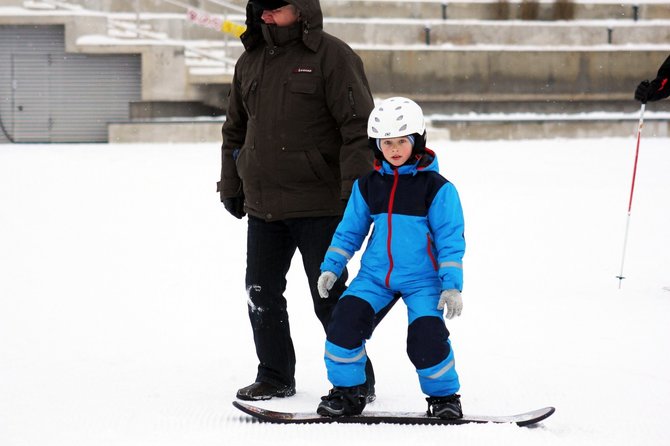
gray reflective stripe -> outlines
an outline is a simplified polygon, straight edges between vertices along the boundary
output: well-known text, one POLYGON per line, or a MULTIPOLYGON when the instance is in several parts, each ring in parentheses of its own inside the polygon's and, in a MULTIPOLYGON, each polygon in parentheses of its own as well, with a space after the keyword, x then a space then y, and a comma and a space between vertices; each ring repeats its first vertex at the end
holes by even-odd
POLYGON ((440 268, 445 267, 455 267, 460 269, 464 268, 462 267, 462 263, 451 261, 446 261, 448 262, 443 262, 440 264, 440 268))
POLYGON ((336 356, 332 354, 326 350, 325 352, 325 356, 332 360, 336 362, 343 363, 351 363, 359 361, 362 358, 366 355, 366 353, 365 349, 362 349, 360 353, 354 357, 352 358, 345 358, 336 356))
POLYGON ((331 251, 339 254, 343 256, 348 260, 352 259, 351 258, 351 255, 347 252, 339 248, 331 246, 331 247, 328 248, 329 253, 331 251))
POLYGON ((426 378, 431 379, 436 379, 440 377, 448 371, 454 366, 454 360, 453 360, 448 363, 440 370, 432 375, 431 375, 426 378))

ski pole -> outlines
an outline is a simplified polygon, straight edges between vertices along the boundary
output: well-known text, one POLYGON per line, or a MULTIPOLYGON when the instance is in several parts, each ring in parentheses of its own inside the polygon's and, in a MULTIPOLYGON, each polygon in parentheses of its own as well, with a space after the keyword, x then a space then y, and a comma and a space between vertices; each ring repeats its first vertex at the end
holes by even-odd
POLYGON ((625 232, 622 255, 620 273, 617 277, 619 280, 619 290, 621 287, 621 283, 624 278, 623 274, 629 227, 632 205, 636 176, 639 153, 640 142, 644 119, 645 108, 646 104, 642 103, 640 111, 640 116, 637 133, 637 140, 631 187, 630 191, 625 232))

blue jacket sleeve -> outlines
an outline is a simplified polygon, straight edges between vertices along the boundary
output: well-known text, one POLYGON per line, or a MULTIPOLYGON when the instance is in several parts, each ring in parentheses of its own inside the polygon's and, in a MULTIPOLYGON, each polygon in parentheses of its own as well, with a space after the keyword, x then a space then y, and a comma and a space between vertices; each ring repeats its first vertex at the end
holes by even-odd
POLYGON ((362 195, 359 188, 358 179, 353 184, 352 192, 345 210, 343 218, 338 227, 332 239, 331 244, 327 251, 323 262, 321 265, 321 271, 330 271, 334 273, 339 277, 348 262, 361 247, 369 231, 372 220, 369 208, 362 195))
POLYGON ((442 289, 456 289, 462 292, 463 282, 463 257, 465 252, 464 219, 460 199, 456 188, 450 183, 446 183, 435 196, 428 213, 428 218, 437 252, 438 272, 442 285, 442 289))

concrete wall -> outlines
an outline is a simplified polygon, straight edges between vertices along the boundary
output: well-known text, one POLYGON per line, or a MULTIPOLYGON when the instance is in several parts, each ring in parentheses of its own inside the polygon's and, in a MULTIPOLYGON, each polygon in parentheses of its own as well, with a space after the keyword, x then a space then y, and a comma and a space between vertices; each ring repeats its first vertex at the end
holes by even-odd
MULTIPOLYGON (((559 21, 500 21, 408 20, 401 21, 388 19, 384 22, 373 22, 363 19, 331 19, 325 18, 324 30, 349 43, 402 44, 426 44, 426 28, 429 28, 430 45, 448 44, 453 45, 546 45, 551 46, 574 45, 633 44, 657 44, 661 42, 670 42, 670 20, 658 21, 640 26, 635 22, 626 20, 591 22, 559 21)), ((221 42, 228 36, 215 30, 199 26, 187 21, 183 15, 147 15, 141 22, 151 26, 151 30, 164 33, 175 39, 194 40, 203 39, 221 42)), ((245 22, 242 16, 235 15, 230 18, 241 24, 245 22)), ((238 40, 231 36, 228 41, 235 44, 238 40)), ((240 52, 235 50, 229 57, 236 57, 240 52)))
MULTIPOLYGON (((372 89, 376 97, 402 94, 412 97, 438 111, 441 106, 448 112, 467 111, 470 105, 479 107, 479 112, 494 112, 502 110, 497 105, 504 104, 506 112, 518 112, 529 104, 538 104, 537 112, 560 112, 555 107, 565 107, 566 112, 576 112, 587 103, 591 110, 597 109, 598 104, 625 103, 636 104, 631 98, 633 90, 640 80, 654 76, 658 67, 670 51, 670 40, 666 46, 658 45, 628 51, 619 47, 603 45, 590 48, 558 49, 549 47, 538 49, 511 48, 507 50, 466 45, 440 48, 418 44, 413 47, 372 47, 362 44, 351 44, 364 61, 372 89)), ((153 45, 132 40, 122 44, 101 44, 99 40, 80 36, 105 34, 106 24, 104 16, 88 13, 69 13, 56 15, 0 17, 0 23, 24 24, 39 23, 61 23, 66 26, 66 51, 85 53, 137 53, 142 55, 143 74, 142 99, 149 108, 146 117, 164 116, 156 107, 161 103, 184 101, 190 103, 201 101, 217 107, 224 105, 229 80, 227 76, 188 73, 183 46, 153 45)), ((110 140, 121 141, 128 137, 135 141, 151 139, 175 141, 216 140, 220 138, 220 124, 194 123, 147 124, 139 123, 137 128, 127 124, 110 127, 110 140)), ((444 39, 458 39, 457 33, 464 44, 470 39, 501 40, 515 33, 522 28, 505 24, 495 31, 484 26, 458 27, 437 25, 433 32, 436 39, 445 31, 444 39)), ((660 41, 668 38, 668 30, 661 27, 652 32, 659 33, 641 38, 660 41)), ((352 41, 353 30, 353 24, 339 28, 346 40, 352 41)), ((531 28, 530 38, 535 39, 557 25, 547 28, 531 28)), ((385 3, 366 0, 350 4, 380 7, 385 3)), ((473 129, 492 125, 473 122, 465 124, 472 136, 473 129)), ((437 4, 433 2, 410 3, 406 7, 421 8, 437 4)), ((592 34, 599 39, 597 26, 592 33, 587 28, 579 38, 586 38, 592 34)), ((382 27, 369 27, 365 32, 381 32, 382 27)), ((508 128, 528 124, 494 124, 508 128)), ((567 27, 565 34, 580 34, 575 29, 567 27)), ((386 26, 387 35, 397 33, 394 28, 386 26)), ((449 123, 453 130, 457 136, 458 125, 449 123)), ((618 26, 612 37, 616 39, 620 33, 618 26)), ((341 0, 331 0, 323 4, 332 5, 341 0)), ((393 2, 402 10, 404 2, 393 2)), ((413 32, 421 34, 420 24, 413 32)), ((632 26, 630 36, 639 30, 632 26)), ((523 39, 520 34, 513 39, 523 39)))
POLYGON ((175 143, 202 143, 204 142, 221 143, 221 128, 224 120, 219 121, 190 121, 182 122, 174 121, 152 122, 143 122, 116 124, 112 124, 108 125, 109 143, 152 143, 156 142, 175 143))
MULTIPOLYGON (((441 139, 460 140, 507 140, 528 139, 579 138, 628 137, 633 138, 637 129, 637 119, 610 121, 567 121, 538 119, 534 121, 487 121, 433 122, 433 127, 428 130, 431 140, 441 139)), ((670 124, 667 119, 652 120, 645 121, 644 133, 645 137, 670 137, 670 124)))
POLYGON ((379 93, 392 92, 399 94, 432 95, 477 94, 483 95, 512 94, 542 95, 563 94, 631 94, 640 80, 654 76, 659 65, 667 56, 670 51, 670 44, 667 49, 654 51, 612 51, 595 49, 590 51, 513 50, 507 51, 474 49, 441 51, 429 49, 386 50, 361 48, 357 51, 363 59, 372 90, 379 93))
POLYGON ((490 21, 481 22, 461 21, 410 21, 398 24, 388 23, 372 23, 359 20, 348 23, 339 20, 336 22, 326 21, 323 27, 326 31, 352 44, 373 42, 381 45, 427 44, 427 38, 431 46, 447 44, 456 46, 469 45, 500 45, 547 46, 551 47, 566 46, 579 46, 616 44, 657 44, 665 42, 670 43, 670 21, 658 21, 653 25, 635 26, 635 22, 624 21, 595 23, 591 22, 552 22, 490 21))
MULTIPOLYGON (((462 1, 425 0, 411 1, 387 0, 320 0, 321 6, 325 17, 344 17, 359 18, 382 17, 431 19, 441 19, 446 15, 450 19, 477 19, 484 20, 517 19, 521 18, 522 0, 510 0, 503 9, 505 13, 501 15, 501 8, 498 0, 462 1)), ((183 8, 158 0, 68 0, 68 3, 78 4, 92 10, 116 12, 134 12, 139 9, 146 12, 184 12, 183 8)), ((623 3, 613 0, 606 2, 574 1, 574 19, 634 19, 633 3, 623 3)), ((670 18, 670 2, 641 1, 637 2, 639 19, 670 18)), ((555 18, 555 2, 550 0, 538 1, 538 19, 543 20, 551 20, 555 18)), ((205 0, 179 0, 182 3, 214 13, 222 13, 225 8, 205 0)), ((3 6, 22 6, 24 0, 3 0, 3 6)), ((242 8, 247 4, 246 0, 226 0, 242 8)))
MULTIPOLYGON (((455 140, 485 140, 575 138, 634 137, 637 126, 637 119, 629 119, 598 121, 566 121, 558 119, 539 119, 531 121, 490 121, 468 120, 432 121, 427 130, 430 140, 446 139, 455 140)), ((221 121, 196 121, 194 122, 166 122, 111 124, 109 128, 109 143, 204 143, 221 144, 221 121)), ((644 131, 645 137, 670 137, 670 122, 666 119, 646 119, 644 131)))

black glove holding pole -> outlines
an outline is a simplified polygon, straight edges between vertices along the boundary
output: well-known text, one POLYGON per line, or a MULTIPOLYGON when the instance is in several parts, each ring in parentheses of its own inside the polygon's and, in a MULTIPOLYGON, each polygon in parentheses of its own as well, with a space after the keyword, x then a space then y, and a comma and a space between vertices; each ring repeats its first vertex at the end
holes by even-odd
POLYGON ((644 104, 650 102, 661 100, 670 96, 670 57, 668 57, 659 70, 656 78, 650 81, 646 80, 641 82, 636 88, 634 98, 644 104))

